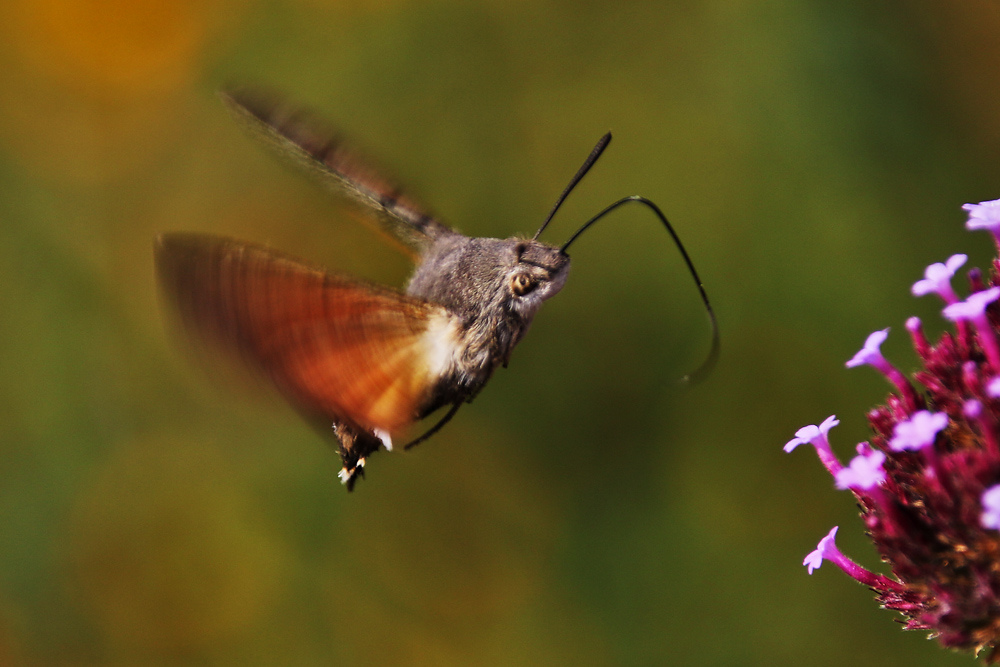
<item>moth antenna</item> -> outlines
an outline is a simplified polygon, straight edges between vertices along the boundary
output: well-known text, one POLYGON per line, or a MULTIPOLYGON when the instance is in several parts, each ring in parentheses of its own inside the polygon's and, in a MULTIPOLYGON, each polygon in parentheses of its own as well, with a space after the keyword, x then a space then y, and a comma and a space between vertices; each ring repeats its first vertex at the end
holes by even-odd
POLYGON ((433 426, 423 434, 404 446, 404 450, 408 450, 416 445, 420 444, 434 435, 449 422, 461 406, 462 402, 455 402, 446 414, 433 426))
POLYGON ((545 220, 534 236, 533 240, 537 239, 553 218, 570 193, 588 172, 609 144, 612 138, 611 132, 608 132, 599 140, 583 164, 571 180, 558 199, 545 220))
POLYGON ((681 382, 694 384, 704 379, 714 367, 720 354, 721 344, 717 320, 703 284, 691 260, 678 235, 664 214, 654 202, 642 196, 634 195, 619 200, 608 206, 581 226, 559 250, 565 254, 569 246, 585 231, 597 221, 621 206, 634 202, 642 204, 651 209, 665 226, 682 256, 690 273, 694 280, 708 315, 712 329, 712 339, 711 348, 705 361, 694 371, 681 378, 681 382))

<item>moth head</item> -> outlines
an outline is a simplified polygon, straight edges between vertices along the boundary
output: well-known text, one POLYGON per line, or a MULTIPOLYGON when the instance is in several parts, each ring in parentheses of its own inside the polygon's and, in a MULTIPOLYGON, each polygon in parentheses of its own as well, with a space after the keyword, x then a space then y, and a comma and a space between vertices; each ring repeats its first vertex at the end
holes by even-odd
POLYGON ((565 283, 569 267, 569 257, 558 248, 533 240, 517 241, 514 246, 515 260, 507 274, 505 287, 509 295, 509 308, 523 317, 531 318, 542 302, 558 293, 565 283))
POLYGON ((480 321, 493 323, 510 320, 511 316, 522 325, 529 323, 542 302, 558 293, 565 282, 570 258, 558 248, 533 240, 519 239, 471 238, 455 234, 437 241, 424 256, 413 276, 407 289, 408 294, 445 306, 468 322, 480 321))

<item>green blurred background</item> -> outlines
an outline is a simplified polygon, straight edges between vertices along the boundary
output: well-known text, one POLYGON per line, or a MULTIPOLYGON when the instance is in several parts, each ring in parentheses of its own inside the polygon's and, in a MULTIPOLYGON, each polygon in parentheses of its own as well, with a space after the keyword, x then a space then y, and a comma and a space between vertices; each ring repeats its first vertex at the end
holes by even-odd
POLYGON ((822 0, 628 3, 606 1, 454 0, 3 0, 0 23, 0 665, 963 665, 972 662, 900 629, 894 614, 875 608, 871 594, 828 565, 809 578, 799 563, 835 523, 843 550, 872 569, 879 565, 847 493, 837 492, 812 453, 780 451, 796 429, 835 413, 843 420, 832 439, 845 460, 866 433, 865 411, 884 398, 888 386, 872 370, 842 367, 872 329, 894 326, 885 353, 908 371, 915 363, 902 324, 920 314, 933 335, 942 329, 934 299, 913 300, 908 290, 927 264, 961 251, 982 267, 993 255, 989 236, 964 232, 961 204, 1000 197, 1000 4, 994 2, 822 0), (665 232, 641 209, 623 210, 581 239, 567 288, 544 308, 510 365, 442 434, 410 453, 377 454, 354 494, 344 493, 335 454, 284 406, 212 381, 190 363, 163 326, 152 273, 151 241, 160 230, 198 230, 268 243, 326 266, 401 286, 409 269, 405 260, 317 189, 248 140, 228 117, 213 91, 229 81, 265 83, 322 112, 363 145, 446 220, 470 235, 532 234, 595 140, 610 127, 616 141, 545 234, 559 243, 584 219, 621 195, 642 194, 656 200, 673 220, 706 282, 722 323, 723 357, 709 381, 687 390, 674 383, 706 354, 710 334, 696 292, 665 232))

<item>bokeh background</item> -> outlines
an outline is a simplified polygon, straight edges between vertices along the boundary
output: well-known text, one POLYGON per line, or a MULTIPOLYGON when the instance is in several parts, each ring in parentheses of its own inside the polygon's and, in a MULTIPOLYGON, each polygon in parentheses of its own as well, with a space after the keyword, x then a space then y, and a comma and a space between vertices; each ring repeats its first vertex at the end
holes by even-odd
POLYGON ((807 577, 801 558, 837 523, 841 548, 867 566, 880 567, 847 493, 837 492, 811 453, 780 451, 796 429, 835 413, 843 420, 832 439, 844 459, 866 435, 865 411, 884 398, 888 386, 872 370, 842 367, 873 329, 895 327, 883 351, 906 370, 915 365, 902 324, 913 313, 940 332, 937 302, 908 296, 925 265, 963 251, 980 267, 993 256, 989 236, 964 232, 961 204, 1000 197, 1000 8, 995 0, 935 1, 799 0, 635 3, 552 0, 6 0, 0 4, 0 665, 964 665, 972 662, 900 629, 894 617, 831 565, 807 577), (642 209, 624 210, 591 231, 575 247, 568 287, 544 308, 510 365, 441 435, 411 453, 378 454, 353 495, 338 485, 335 453, 285 407, 234 383, 220 384, 195 367, 163 325, 152 270, 152 239, 161 230, 197 230, 266 242, 334 269, 401 286, 408 262, 315 187, 245 138, 214 95, 226 82, 263 83, 321 111, 383 163, 446 220, 470 235, 531 234, 598 137, 613 128, 614 144, 545 234, 559 243, 587 217, 620 196, 644 193, 667 210, 702 273, 723 327, 723 355, 713 376, 693 389, 675 384, 708 351, 708 327, 691 281, 663 229, 642 209))

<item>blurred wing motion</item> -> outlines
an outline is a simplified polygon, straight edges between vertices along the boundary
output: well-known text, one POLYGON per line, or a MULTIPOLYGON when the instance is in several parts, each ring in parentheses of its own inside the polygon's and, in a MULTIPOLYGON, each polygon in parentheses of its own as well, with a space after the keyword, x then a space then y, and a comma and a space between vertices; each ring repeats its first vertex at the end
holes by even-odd
POLYGON ((452 232, 449 228, 436 220, 414 201, 402 194, 399 188, 383 179, 377 170, 369 166, 338 139, 334 130, 320 119, 301 109, 288 105, 275 96, 259 92, 233 91, 221 93, 222 99, 239 123, 251 134, 315 176, 332 191, 359 204, 374 217, 382 228, 419 253, 438 236, 452 232))
POLYGON ((179 312, 183 324, 194 337, 238 353, 252 367, 262 371, 305 416, 334 431, 341 441, 341 453, 353 481, 354 464, 382 444, 392 447, 387 435, 417 420, 442 372, 456 319, 444 308, 388 289, 314 269, 268 249, 228 239, 190 234, 170 234, 159 237, 156 250, 157 273, 166 295, 179 312), (349 451, 357 438, 368 440, 362 451, 349 451))

